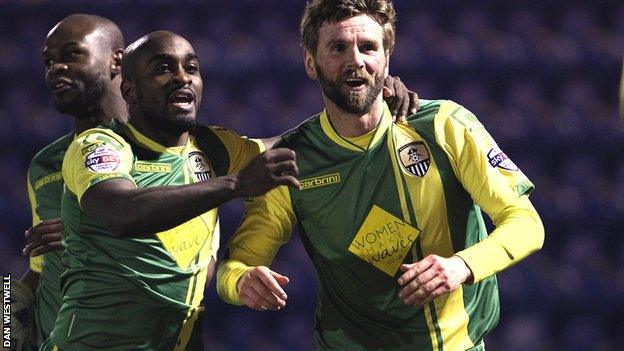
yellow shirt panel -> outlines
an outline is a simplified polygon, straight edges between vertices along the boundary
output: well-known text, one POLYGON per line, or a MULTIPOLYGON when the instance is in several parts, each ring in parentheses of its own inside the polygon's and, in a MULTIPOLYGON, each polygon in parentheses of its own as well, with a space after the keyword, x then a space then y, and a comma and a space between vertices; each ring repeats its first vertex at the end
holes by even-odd
POLYGON ((230 165, 228 174, 239 172, 241 170, 252 160, 261 153, 265 151, 264 143, 259 139, 250 139, 240 135, 228 129, 211 127, 211 129, 220 139, 228 151, 230 160, 230 165))
POLYGON ((270 266, 281 245, 289 241, 296 220, 290 197, 288 187, 281 186, 270 191, 266 194, 246 201, 246 214, 244 219, 227 246, 228 252, 227 258, 219 266, 217 274, 217 291, 224 301, 234 304, 241 304, 237 290, 238 281, 251 267, 260 266, 270 266))
POLYGON ((473 272, 475 283, 514 264, 543 246, 544 236, 544 229, 538 214, 528 199, 528 195, 534 186, 511 160, 504 154, 490 135, 472 113, 456 103, 449 101, 442 105, 435 121, 436 138, 451 160, 451 164, 458 178, 477 204, 491 217, 497 228, 482 241, 458 253, 473 272))
MULTIPOLYGON (((27 188, 29 200, 31 208, 32 218, 32 226, 37 225, 40 221, 39 216, 36 211, 37 205, 36 197, 34 192, 33 187, 30 181, 30 177, 28 174, 27 179, 27 188)), ((42 255, 34 257, 29 257, 29 266, 32 271, 39 273, 41 273, 42 269, 42 255)))
POLYGON ((130 174, 133 162, 133 154, 130 146, 122 138, 112 131, 107 129, 94 128, 86 131, 77 136, 70 145, 63 160, 62 170, 64 181, 68 189, 76 195, 79 203, 85 191, 90 187, 104 180, 114 178, 125 178, 134 182, 130 174))

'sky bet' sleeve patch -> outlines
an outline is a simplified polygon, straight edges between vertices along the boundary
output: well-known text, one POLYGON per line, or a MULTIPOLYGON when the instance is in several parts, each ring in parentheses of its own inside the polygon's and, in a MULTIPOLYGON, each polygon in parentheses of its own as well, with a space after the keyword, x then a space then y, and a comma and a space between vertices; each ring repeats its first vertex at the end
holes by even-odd
POLYGON ((91 152, 85 155, 85 168, 97 173, 107 173, 116 170, 119 165, 121 161, 120 152, 106 145, 102 145, 97 147, 91 152))
POLYGON ((421 231, 403 220, 382 209, 376 205, 374 205, 350 245, 348 250, 385 273, 391 276, 395 275, 400 265, 410 250, 421 231))
POLYGON ((498 167, 510 171, 518 171, 519 169, 513 161, 500 149, 496 143, 493 143, 492 148, 487 152, 488 163, 493 167, 498 167))

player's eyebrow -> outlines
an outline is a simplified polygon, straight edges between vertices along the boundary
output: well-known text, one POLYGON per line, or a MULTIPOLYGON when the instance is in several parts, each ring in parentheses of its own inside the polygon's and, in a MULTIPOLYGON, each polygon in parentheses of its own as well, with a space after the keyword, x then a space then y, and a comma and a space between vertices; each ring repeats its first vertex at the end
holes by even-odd
MULTIPOLYGON (((61 47, 61 50, 63 50, 67 48, 67 47, 74 46, 80 47, 80 45, 76 42, 74 41, 63 44, 61 47)), ((42 52, 41 56, 42 55, 44 57, 48 55, 50 50, 46 47, 42 52)))
MULTIPOLYGON (((155 56, 148 61, 148 65, 155 61, 164 61, 168 60, 172 58, 172 55, 168 54, 164 53, 166 54, 160 54, 155 56)), ((189 53, 185 55, 185 61, 196 60, 198 60, 198 56, 194 53, 189 53)))
POLYGON ((163 61, 167 60, 171 58, 171 55, 167 54, 160 54, 153 57, 148 61, 148 65, 155 61, 163 61))

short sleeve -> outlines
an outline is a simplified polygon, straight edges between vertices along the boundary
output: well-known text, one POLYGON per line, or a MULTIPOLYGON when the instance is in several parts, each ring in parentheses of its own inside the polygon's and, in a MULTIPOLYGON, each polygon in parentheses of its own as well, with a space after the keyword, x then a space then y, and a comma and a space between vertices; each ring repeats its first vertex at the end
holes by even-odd
POLYGON ((237 172, 243 169, 252 160, 265 150, 262 140, 258 139, 251 139, 240 135, 228 129, 222 128, 213 128, 212 130, 219 138, 227 150, 230 160, 228 174, 237 172))
POLYGON ((79 202, 86 190, 104 180, 115 178, 125 178, 134 182, 130 174, 133 162, 133 154, 130 146, 118 135, 107 129, 96 128, 84 132, 75 139, 69 147, 63 161, 62 172, 67 189, 76 195, 79 202))

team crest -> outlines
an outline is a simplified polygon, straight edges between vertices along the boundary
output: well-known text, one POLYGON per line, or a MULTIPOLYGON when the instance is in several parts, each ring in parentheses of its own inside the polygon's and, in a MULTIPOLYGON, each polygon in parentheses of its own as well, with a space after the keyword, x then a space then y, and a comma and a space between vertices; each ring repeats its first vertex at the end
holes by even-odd
POLYGON ((197 180, 200 181, 209 180, 213 176, 211 167, 206 155, 201 152, 194 151, 189 154, 188 158, 191 169, 195 175, 197 180))
POLYGON ((410 173, 419 177, 423 177, 428 170, 431 162, 429 153, 423 142, 412 142, 399 148, 399 157, 404 168, 410 173))

